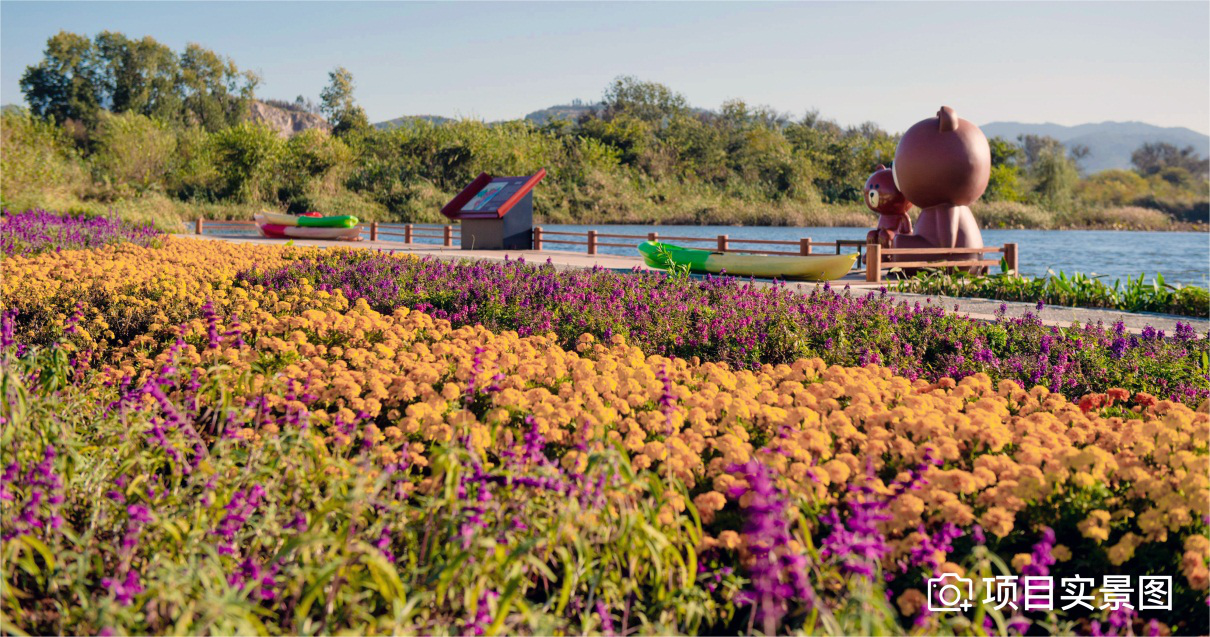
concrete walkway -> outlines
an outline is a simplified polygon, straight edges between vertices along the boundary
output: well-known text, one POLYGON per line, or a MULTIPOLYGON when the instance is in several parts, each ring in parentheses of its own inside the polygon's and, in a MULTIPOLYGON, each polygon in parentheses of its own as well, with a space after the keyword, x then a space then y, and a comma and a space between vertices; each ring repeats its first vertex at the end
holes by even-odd
MULTIPOLYGON (((621 271, 650 270, 639 257, 548 250, 498 251, 486 250, 464 251, 458 246, 446 247, 442 245, 363 240, 355 242, 295 239, 293 245, 320 247, 345 247, 382 250, 450 260, 473 259, 493 261, 522 258, 531 263, 550 263, 558 270, 598 267, 621 271)), ((1151 313, 1131 313, 1112 310, 1046 306, 1040 314, 1044 325, 1066 327, 1076 323, 1085 324, 1101 322, 1108 326, 1121 321, 1129 332, 1138 333, 1148 326, 1173 334, 1178 322, 1190 324, 1202 335, 1210 331, 1210 320, 1151 313)), ((979 320, 995 321, 995 314, 1003 304, 1009 317, 1021 317, 1027 312, 1038 314, 1036 303, 1002 302, 994 300, 923 295, 889 291, 890 295, 899 301, 939 304, 948 311, 958 313, 979 320)), ((868 284, 864 279, 864 271, 855 271, 844 278, 830 283, 833 288, 851 287, 854 293, 877 292, 884 286, 890 288, 894 283, 868 284)), ((177 237, 256 244, 281 244, 281 240, 249 235, 210 235, 182 234, 177 237)), ((807 293, 824 284, 812 282, 788 282, 785 287, 807 293)), ((767 280, 754 280, 756 285, 771 286, 775 283, 767 280)))

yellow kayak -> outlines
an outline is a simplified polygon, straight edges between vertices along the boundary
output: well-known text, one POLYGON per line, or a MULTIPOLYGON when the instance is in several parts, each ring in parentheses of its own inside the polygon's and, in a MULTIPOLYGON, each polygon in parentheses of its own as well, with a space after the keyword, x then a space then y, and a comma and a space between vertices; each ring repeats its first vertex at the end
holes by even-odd
POLYGON ((717 274, 724 272, 730 275, 821 281, 838 279, 850 273, 858 254, 794 256, 751 255, 713 252, 708 250, 686 248, 670 244, 648 241, 638 247, 647 265, 654 268, 668 269, 672 266, 687 266, 692 272, 717 274))

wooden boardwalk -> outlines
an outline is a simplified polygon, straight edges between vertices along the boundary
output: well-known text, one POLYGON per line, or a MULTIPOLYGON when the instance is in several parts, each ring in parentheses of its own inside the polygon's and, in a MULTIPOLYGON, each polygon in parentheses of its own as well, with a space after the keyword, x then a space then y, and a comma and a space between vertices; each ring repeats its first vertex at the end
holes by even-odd
MULTIPOLYGON (((523 259, 531 263, 549 263, 558 269, 580 269, 598 267, 620 271, 649 270, 640 257, 551 250, 494 251, 490 250, 463 251, 459 246, 363 240, 354 242, 294 239, 294 245, 303 246, 371 249, 451 260, 470 259, 496 261, 523 259)), ((1101 322, 1109 326, 1121 320, 1129 332, 1138 333, 1148 326, 1173 334, 1178 322, 1192 324, 1199 333, 1210 331, 1210 320, 1145 313, 1132 313, 1102 309, 1071 308, 1054 306, 1045 308, 1041 315, 1045 325, 1066 327, 1078 322, 1082 324, 1101 322)), ((912 303, 937 304, 949 311, 980 320, 993 320, 1001 305, 1005 306, 1007 316, 1018 317, 1028 312, 1037 313, 1036 304, 913 294, 891 291, 896 299, 912 303)), ((180 238, 255 244, 281 244, 282 240, 249 235, 181 234, 180 238)), ((865 291, 878 292, 887 284, 866 282, 864 270, 854 270, 847 277, 828 283, 833 288, 851 287, 855 292, 865 291)), ((812 282, 787 282, 785 287, 807 293, 824 284, 812 282)), ((775 285, 772 281, 758 279, 753 283, 763 286, 775 285)))

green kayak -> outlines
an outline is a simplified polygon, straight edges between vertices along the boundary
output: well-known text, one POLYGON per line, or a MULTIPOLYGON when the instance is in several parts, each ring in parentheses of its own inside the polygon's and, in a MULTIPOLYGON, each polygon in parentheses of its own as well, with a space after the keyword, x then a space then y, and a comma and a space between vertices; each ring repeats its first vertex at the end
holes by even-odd
POLYGON ((658 242, 647 241, 637 246, 649 268, 668 269, 672 266, 688 266, 691 272, 717 274, 725 271, 729 275, 820 281, 839 279, 847 274, 853 267, 858 254, 794 256, 776 256, 724 253, 689 248, 658 242))
POLYGON ((268 212, 261 212, 262 217, 269 223, 286 226, 308 227, 315 228, 351 228, 357 226, 359 220, 356 216, 346 215, 319 217, 300 215, 292 215, 268 212))

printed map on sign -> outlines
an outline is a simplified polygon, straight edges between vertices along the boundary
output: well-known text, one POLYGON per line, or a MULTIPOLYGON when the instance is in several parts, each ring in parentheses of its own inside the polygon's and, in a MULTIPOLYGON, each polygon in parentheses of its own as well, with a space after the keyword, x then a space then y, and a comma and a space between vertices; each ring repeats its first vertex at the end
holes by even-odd
POLYGON ((488 184, 467 203, 461 210, 464 211, 474 211, 483 209, 489 201, 508 185, 508 182, 502 181, 497 181, 488 184))

